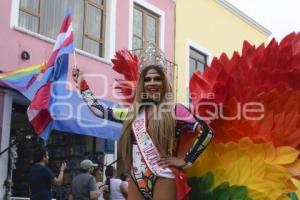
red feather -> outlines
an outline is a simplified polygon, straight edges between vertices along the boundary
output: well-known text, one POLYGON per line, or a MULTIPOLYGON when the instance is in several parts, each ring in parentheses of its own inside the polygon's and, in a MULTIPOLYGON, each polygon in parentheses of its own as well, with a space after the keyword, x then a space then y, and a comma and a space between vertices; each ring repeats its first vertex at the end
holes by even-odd
POLYGON ((129 50, 123 49, 125 50, 120 50, 116 52, 115 57, 112 61, 113 65, 113 70, 123 75, 124 79, 118 79, 116 80, 118 83, 115 88, 116 89, 120 90, 120 92, 123 96, 123 102, 128 103, 132 103, 134 98, 134 93, 136 85, 138 78, 138 57, 130 52, 129 50))
POLYGON ((196 71, 190 82, 190 93, 198 97, 191 100, 195 105, 207 100, 208 93, 214 94, 214 102, 218 103, 227 101, 231 98, 236 98, 239 102, 244 103, 248 101, 253 97, 262 92, 266 92, 276 88, 281 92, 288 88, 300 90, 300 82, 298 81, 300 72, 300 33, 291 33, 282 40, 280 44, 279 44, 273 39, 266 48, 263 44, 256 48, 246 41, 245 40, 241 56, 236 51, 230 60, 223 53, 218 59, 214 58, 211 64, 211 66, 206 69, 203 75, 196 71))
POLYGON ((264 108, 264 117, 259 120, 249 120, 244 118, 227 120, 219 116, 220 112, 215 113, 219 115, 212 119, 210 125, 215 132, 216 136, 214 141, 218 143, 236 142, 245 137, 250 137, 254 143, 271 142, 276 146, 289 146, 300 149, 300 117, 299 113, 300 87, 300 33, 292 33, 287 36, 279 43, 274 39, 266 46, 263 44, 257 47, 251 45, 245 40, 241 55, 235 52, 230 60, 224 53, 218 58, 214 58, 211 64, 202 75, 199 71, 194 73, 190 82, 190 91, 192 98, 192 103, 196 113, 200 116, 207 117, 207 112, 214 113, 211 104, 222 106, 222 113, 227 117, 237 116, 238 112, 237 108, 244 105, 249 102, 261 103, 264 108), (204 102, 211 103, 205 105, 204 102))

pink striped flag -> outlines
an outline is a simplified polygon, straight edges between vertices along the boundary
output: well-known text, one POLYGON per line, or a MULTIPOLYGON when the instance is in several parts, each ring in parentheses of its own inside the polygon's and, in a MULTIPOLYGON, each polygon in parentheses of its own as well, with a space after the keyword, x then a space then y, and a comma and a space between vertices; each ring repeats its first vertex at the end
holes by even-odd
POLYGON ((50 57, 45 68, 44 73, 48 76, 43 76, 45 84, 44 84, 37 90, 29 107, 28 106, 27 114, 30 122, 38 135, 45 140, 47 140, 50 134, 52 128, 51 125, 53 120, 48 108, 50 107, 51 99, 53 90, 50 88, 53 86, 53 82, 60 80, 61 81, 66 81, 66 72, 64 78, 62 71, 67 71, 68 65, 68 54, 74 52, 75 49, 73 39, 73 35, 71 13, 72 12, 68 11, 64 19, 62 24, 50 57))

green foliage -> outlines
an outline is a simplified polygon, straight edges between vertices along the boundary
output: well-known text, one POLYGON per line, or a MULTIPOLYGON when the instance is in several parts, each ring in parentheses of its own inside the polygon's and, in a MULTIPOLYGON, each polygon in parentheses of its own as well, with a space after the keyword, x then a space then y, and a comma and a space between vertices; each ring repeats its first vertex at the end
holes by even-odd
POLYGON ((214 175, 210 172, 208 172, 205 176, 199 177, 192 177, 188 179, 188 183, 191 187, 190 198, 190 200, 240 200, 250 200, 252 199, 248 197, 248 188, 245 186, 240 186, 234 185, 230 186, 228 182, 224 182, 216 187, 214 189, 213 187, 214 179, 214 175))

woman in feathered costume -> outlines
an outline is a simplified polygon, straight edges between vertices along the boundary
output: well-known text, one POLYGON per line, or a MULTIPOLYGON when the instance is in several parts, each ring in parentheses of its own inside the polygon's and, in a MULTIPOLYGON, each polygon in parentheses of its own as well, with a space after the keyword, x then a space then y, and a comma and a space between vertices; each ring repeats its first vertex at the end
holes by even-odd
MULTIPOLYGON (((273 39, 266 47, 262 45, 255 47, 245 41, 241 54, 235 52, 230 60, 224 53, 219 58, 215 58, 203 74, 195 72, 190 82, 190 92, 195 114, 210 121, 210 127, 215 131, 215 137, 212 143, 187 171, 191 188, 190 199, 201 199, 210 200, 221 199, 234 200, 238 199, 275 200, 300 199, 300 185, 298 180, 300 176, 300 164, 299 160, 300 144, 300 33, 291 33, 279 43, 273 39)), ((179 152, 195 139, 184 138, 180 143, 179 152)), ((126 93, 128 88, 120 80, 121 89, 126 93)), ((129 78, 124 77, 127 80, 134 81, 129 78)))
POLYGON ((129 188, 128 199, 133 200, 153 199, 158 200, 188 199, 189 186, 184 181, 184 176, 180 171, 185 167, 192 164, 204 150, 212 138, 212 132, 205 122, 191 114, 187 108, 180 104, 173 103, 173 95, 171 86, 164 71, 166 64, 164 53, 152 45, 149 45, 144 51, 139 59, 126 50, 120 51, 116 53, 116 59, 112 60, 114 64, 114 70, 124 75, 125 81, 119 80, 119 88, 127 98, 130 93, 134 91, 133 99, 125 99, 132 102, 131 108, 109 108, 99 103, 89 88, 86 81, 82 78, 78 69, 73 70, 74 79, 77 83, 83 97, 92 112, 99 117, 115 121, 122 121, 123 125, 122 134, 119 142, 122 158, 125 164, 130 168, 131 174, 131 179, 129 183, 129 188), (192 147, 183 154, 178 154, 180 140, 180 136, 183 131, 191 135, 195 135, 192 147), (141 72, 138 77, 138 67, 141 72))

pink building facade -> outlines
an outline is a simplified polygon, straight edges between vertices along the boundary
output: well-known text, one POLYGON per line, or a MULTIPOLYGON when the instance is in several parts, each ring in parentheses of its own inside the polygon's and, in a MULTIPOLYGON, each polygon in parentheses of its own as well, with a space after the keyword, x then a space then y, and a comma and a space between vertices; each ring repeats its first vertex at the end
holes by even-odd
MULTIPOLYGON (((0 70, 4 72, 41 63, 47 60, 51 52, 57 32, 65 10, 70 5, 74 12, 73 25, 76 40, 76 59, 78 67, 86 74, 86 78, 95 94, 99 95, 108 100, 117 101, 113 94, 112 89, 115 78, 120 77, 112 69, 112 65, 110 60, 113 56, 115 51, 124 48, 131 50, 144 47, 147 40, 156 43, 166 54, 168 60, 174 62, 175 1, 171 0, 74 0, 75 4, 65 5, 65 1, 25 0, 2 0, 0 3, 0 46, 1 50, 0 59, 0 70), (99 83, 99 74, 106 77, 107 82, 105 84, 99 83), (21 55, 24 51, 28 52, 30 59, 23 59, 21 55)), ((11 128, 14 124, 12 117, 14 110, 13 104, 28 105, 28 100, 17 92, 5 86, 1 86, 0 91, 0 147, 1 151, 8 147, 11 134, 11 128)), ((7 151, 0 156, 0 198, 5 199, 6 191, 5 187, 2 187, 9 174, 9 156, 7 151)), ((70 56, 69 70, 74 64, 74 57, 70 56)))

